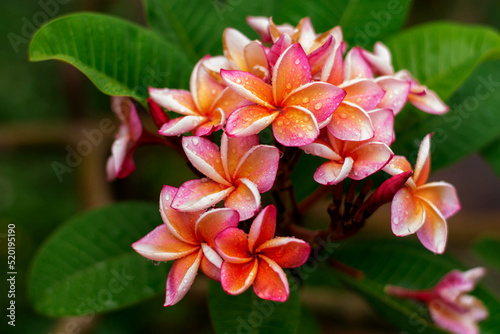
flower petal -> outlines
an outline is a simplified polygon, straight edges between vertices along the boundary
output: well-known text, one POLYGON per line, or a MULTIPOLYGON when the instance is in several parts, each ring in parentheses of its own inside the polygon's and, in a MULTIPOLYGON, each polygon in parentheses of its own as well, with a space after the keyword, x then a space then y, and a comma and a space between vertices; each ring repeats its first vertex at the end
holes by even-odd
POLYGON ((232 113, 235 110, 243 106, 250 104, 251 102, 245 99, 237 94, 231 89, 228 86, 220 95, 218 99, 214 103, 211 110, 222 109, 226 117, 232 113))
POLYGON ((395 175, 412 170, 411 164, 408 161, 404 156, 401 156, 395 155, 391 160, 383 169, 386 172, 391 175, 395 175))
POLYGON ((166 287, 166 300, 164 306, 172 306, 182 299, 192 285, 197 274, 203 254, 202 250, 200 248, 199 252, 191 254, 175 261, 171 266, 167 280, 166 287))
POLYGON ((207 118, 203 116, 194 116, 188 115, 190 116, 186 116, 175 118, 164 124, 162 126, 158 132, 160 135, 169 136, 178 136, 193 130, 202 124, 207 121, 207 118))
POLYGON ((187 115, 196 116, 200 114, 197 107, 190 92, 185 90, 165 89, 154 88, 150 87, 149 90, 149 94, 153 100, 155 102, 168 110, 184 115, 189 116, 187 115))
POLYGON ((225 172, 222 164, 220 152, 218 146, 214 143, 207 139, 201 137, 194 136, 190 137, 182 137, 182 146, 187 157, 194 167, 206 176, 214 181, 223 185, 229 186, 232 184, 227 180, 225 178, 225 172))
POLYGON ((201 247, 185 243, 177 239, 169 230, 163 223, 138 241, 132 244, 132 248, 141 255, 153 261, 168 261, 178 259, 197 251, 201 247))
POLYGON ((212 206, 216 204, 228 196, 234 189, 234 187, 228 187, 207 179, 198 179, 194 180, 188 181, 181 185, 172 203, 172 208, 183 211, 192 212, 202 210, 212 206))
POLYGON ((252 41, 244 47, 244 54, 248 71, 263 80, 269 79, 269 67, 267 58, 265 50, 263 46, 260 42, 256 41, 252 41), (262 75, 257 75, 260 73, 262 75))
POLYGON ((283 33, 279 38, 272 46, 269 50, 268 54, 267 55, 268 61, 270 66, 273 67, 275 66, 279 58, 284 52, 292 43, 291 36, 287 33, 283 33))
POLYGON ((218 82, 222 84, 224 84, 224 82, 221 77, 220 75, 220 71, 221 69, 230 70, 232 69, 227 58, 224 56, 216 56, 205 59, 202 64, 203 66, 210 76, 218 82))
POLYGON ((226 173, 227 178, 232 180, 235 179, 234 177, 236 169, 242 160, 243 156, 247 155, 248 151, 249 151, 255 146, 259 145, 259 139, 258 135, 253 135, 242 137, 230 137, 224 132, 221 138, 221 146, 220 150, 224 168, 226 173))
POLYGON ((326 60, 334 50, 335 46, 335 41, 334 37, 330 35, 319 47, 314 50, 315 51, 310 52, 311 49, 307 47, 299 41, 303 48, 309 52, 308 57, 309 62, 311 66, 311 70, 313 77, 317 73, 321 71, 326 60))
POLYGON ((361 180, 383 168, 391 159, 393 155, 392 151, 386 144, 375 142, 370 142, 357 147, 357 148, 348 154, 354 160, 352 169, 349 175, 350 178, 356 180, 361 180))
POLYGON ((224 54, 231 64, 232 68, 237 69, 244 71, 248 71, 247 64, 244 55, 244 50, 245 46, 252 42, 246 36, 239 31, 235 29, 231 28, 226 28, 223 33, 223 44, 224 54))
POLYGON ((252 147, 252 149, 246 152, 245 156, 242 157, 238 166, 235 171, 234 175, 235 179, 245 178, 249 180, 257 186, 259 192, 262 193, 266 192, 271 189, 274 183, 278 169, 280 154, 279 149, 274 146, 266 145, 260 145, 252 147))
POLYGON ((328 83, 320 82, 312 82, 314 83, 309 83, 302 86, 288 96, 283 102, 283 106, 300 106, 310 111, 315 116, 318 123, 325 121, 339 106, 346 95, 346 92, 342 89, 328 83))
POLYGON ((409 92, 410 88, 410 83, 407 81, 401 80, 391 77, 379 77, 374 81, 386 92, 383 98, 380 102, 377 107, 380 108, 387 108, 391 109, 394 115, 397 115, 401 110, 405 104, 408 97, 409 92))
POLYGON ((210 115, 209 119, 205 118, 206 122, 199 125, 194 133, 195 135, 200 137, 202 136, 206 136, 222 128, 225 123, 226 119, 225 114, 223 110, 217 107, 210 115))
POLYGON ((458 313, 438 302, 434 303, 429 303, 429 310, 432 318, 436 325, 452 333, 459 334, 479 334, 479 330, 478 326, 473 318, 468 314, 458 313))
POLYGON ((430 170, 430 153, 431 135, 433 134, 429 134, 424 137, 421 143, 419 149, 417 159, 414 170, 414 175, 413 179, 414 179, 417 186, 425 184, 427 180, 430 170))
POLYGON ((345 100, 354 104, 358 106, 367 111, 375 109, 380 102, 383 98, 386 93, 378 84, 370 80, 366 79, 361 79, 350 82, 344 86, 344 84, 342 87, 347 93, 345 100))
POLYGON ((236 183, 237 187, 225 200, 224 203, 225 207, 230 208, 236 210, 239 214, 240 220, 245 220, 250 218, 254 216, 259 209, 261 200, 260 194, 255 184, 249 180, 242 178, 243 179, 238 179, 236 183))
MULTIPOLYGON (((200 264, 200 268, 203 273, 212 280, 220 282, 220 266, 218 267, 215 265, 210 261, 208 259, 205 252, 204 251, 204 256, 203 256, 200 264)), ((217 257, 217 253, 214 252, 217 257)), ((222 261, 221 259, 221 263, 222 265, 222 261)))
POLYGON ((461 206, 454 186, 448 183, 440 181, 442 182, 434 182, 420 186, 416 189, 415 195, 429 202, 438 209, 445 219, 447 219, 460 210, 461 206))
POLYGON ((131 98, 120 96, 111 96, 111 107, 116 116, 118 117, 122 125, 126 127, 128 135, 133 141, 137 141, 141 135, 142 131, 142 124, 138 115, 137 110, 131 98))
POLYGON ((281 105, 282 101, 294 90, 311 81, 312 76, 309 62, 305 53, 300 44, 296 43, 287 48, 279 58, 274 66, 272 80, 273 84, 272 89, 275 105, 281 105))
POLYGON ((217 268, 220 269, 221 266, 223 261, 219 254, 211 247, 206 244, 207 243, 202 243, 203 257, 205 259, 212 264, 217 268))
POLYGON ((368 112, 370 118, 374 129, 374 137, 369 140, 372 142, 380 142, 385 144, 389 146, 393 143, 395 138, 394 129, 394 115, 391 109, 377 109, 372 111, 368 112))
POLYGON ((344 79, 344 73, 343 69, 344 65, 342 55, 343 57, 343 50, 345 45, 342 40, 341 31, 339 36, 334 36, 335 40, 335 45, 333 50, 329 57, 325 61, 321 74, 321 80, 338 86, 343 83, 344 79))
POLYGON ((253 255, 249 252, 247 234, 243 230, 236 228, 232 228, 230 227, 219 233, 215 240, 216 249, 220 256, 227 262, 238 264, 250 262, 253 258, 253 255))
POLYGON ((315 116, 308 110, 304 108, 296 106, 284 107, 282 115, 278 115, 272 124, 274 136, 278 142, 285 146, 303 146, 311 143, 319 136, 319 128, 315 116))
POLYGON ((276 207, 273 205, 269 205, 260 212, 254 220, 250 228, 248 239, 248 243, 249 251, 252 252, 262 244, 267 241, 273 238, 275 234, 276 226, 276 207))
POLYGON ((374 72, 378 75, 390 75, 394 74, 394 70, 392 64, 392 59, 390 51, 382 42, 376 42, 374 46, 374 52, 372 53, 368 52, 367 50, 361 49, 361 54, 371 67, 374 72))
POLYGON ((254 104, 251 105, 245 106, 237 109, 229 115, 226 125, 226 132, 231 136, 243 137, 257 134, 271 124, 280 113, 271 109, 254 104))
POLYGON ((333 185, 338 183, 346 178, 349 174, 352 169, 353 163, 352 158, 348 157, 342 162, 330 161, 324 163, 318 167, 314 174, 314 180, 319 183, 325 185, 333 185))
POLYGON ((223 288, 226 293, 233 295, 237 295, 242 293, 248 289, 253 283, 257 274, 259 263, 258 259, 252 259, 254 260, 246 263, 233 263, 225 261, 221 267, 221 283, 223 288))
POLYGON ((278 264, 265 256, 259 255, 259 262, 257 274, 253 283, 253 287, 254 291, 260 298, 268 300, 284 302, 288 299, 289 293, 289 287, 286 275, 278 264))
POLYGON ((441 214, 432 204, 424 200, 425 201, 421 201, 425 211, 425 219, 424 223, 421 228, 417 231, 417 235, 422 244, 428 249, 435 253, 442 254, 445 248, 447 239, 447 226, 445 218, 441 214))
POLYGON ((324 140, 319 138, 312 143, 301 147, 300 147, 306 154, 310 154, 324 158, 330 160, 342 160, 343 158, 332 149, 332 147, 324 140))
POLYGON ((210 57, 206 56, 199 61, 195 66, 191 75, 190 82, 190 88, 193 100, 196 105, 198 110, 203 113, 209 110, 216 99, 225 88, 225 85, 218 82, 209 74, 202 63, 210 57))
POLYGON ((196 222, 202 213, 202 211, 198 212, 181 212, 172 208, 171 204, 179 189, 169 186, 164 186, 160 194, 159 207, 160 205, 160 213, 163 221, 172 234, 178 239, 186 243, 189 243, 193 245, 199 245, 199 241, 195 235, 195 228, 196 222))
POLYGON ((331 122, 327 126, 328 130, 338 139, 349 141, 361 141, 371 139, 374 135, 374 129, 370 117, 365 111, 356 105, 344 101, 333 114, 331 122))
POLYGON ((303 265, 308 259, 310 252, 310 247, 308 243, 299 239, 291 237, 276 237, 260 245, 255 251, 266 256, 276 262, 281 268, 294 268, 303 265))
POLYGON ((406 236, 414 233, 422 227, 426 218, 426 212, 423 207, 420 200, 414 198, 411 190, 407 187, 402 187, 394 196, 391 206, 391 224, 392 232, 397 236, 406 236))
POLYGON ((347 81, 359 78, 373 79, 373 72, 371 68, 365 60, 362 55, 359 47, 353 47, 347 54, 344 60, 344 80, 347 81))
POLYGON ((423 86, 424 88, 423 93, 415 94, 410 91, 410 94, 408 95, 408 99, 413 105, 421 110, 432 114, 441 115, 447 112, 449 108, 439 97, 434 91, 428 89, 427 87, 423 86))
POLYGON ((225 83, 235 92, 242 97, 252 102, 268 108, 274 108, 274 102, 272 92, 272 87, 259 78, 247 72, 239 71, 234 70, 234 71, 221 70, 221 76, 225 83))
POLYGON ((196 223, 195 232, 196 230, 196 236, 198 240, 205 242, 211 247, 215 247, 215 239, 218 234, 227 228, 232 227, 237 227, 240 219, 238 213, 234 210, 226 208, 216 208, 208 211, 202 215, 200 217, 196 223))

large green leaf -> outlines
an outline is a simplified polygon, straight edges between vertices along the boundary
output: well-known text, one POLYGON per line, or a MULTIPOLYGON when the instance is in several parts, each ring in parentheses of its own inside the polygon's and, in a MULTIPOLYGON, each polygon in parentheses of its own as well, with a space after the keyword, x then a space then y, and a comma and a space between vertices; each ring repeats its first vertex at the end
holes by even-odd
POLYGON ((132 23, 106 15, 87 13, 82 13, 62 17, 48 23, 39 30, 33 38, 30 47, 30 60, 35 61, 54 59, 70 63, 84 73, 103 92, 109 95, 117 95, 130 96, 143 102, 148 95, 147 87, 151 86, 158 87, 186 87, 192 65, 187 59, 184 53, 180 51, 172 44, 166 41, 156 34, 132 23))
POLYGON ((395 70, 407 69, 422 83, 434 90, 443 100, 447 100, 451 95, 465 80, 479 63, 487 58, 500 58, 500 36, 497 31, 486 27, 476 26, 469 26, 452 23, 432 23, 418 26, 403 32, 386 41, 391 51, 395 70))
MULTIPOLYGON (((500 136, 500 94, 498 94, 500 85, 500 60, 494 60, 481 64, 449 100, 450 111, 443 116, 425 115, 423 119, 409 127, 405 124, 399 123, 396 140, 392 147, 396 154, 403 154, 415 162, 420 140, 428 133, 434 133, 433 139, 432 164, 433 169, 438 169, 457 161, 479 150, 500 136)), ((406 121, 398 115, 396 121, 406 121)))
POLYGON ((144 300, 164 290, 166 277, 165 265, 158 267, 139 255, 131 248, 131 244, 141 238, 162 222, 156 205, 128 202, 118 204, 90 211, 69 221, 53 234, 47 242, 42 246, 34 260, 30 282, 30 296, 35 308, 42 313, 53 316, 83 315, 115 309, 144 300))
POLYGON ((265 0, 243 1, 239 0, 233 1, 217 0, 213 1, 195 0, 187 2, 180 0, 144 0, 149 22, 154 29, 186 51, 194 62, 207 53, 214 55, 222 54, 222 32, 227 27, 232 27, 240 30, 252 38, 256 36, 248 27, 245 20, 246 16, 272 16, 276 23, 281 24, 287 22, 293 25, 297 24, 302 17, 310 16, 317 33, 322 32, 340 24, 343 28, 345 37, 348 42, 366 46, 400 29, 406 17, 409 7, 410 1, 406 0, 397 2, 384 0, 337 0, 305 1, 285 0, 269 1, 265 0))
MULTIPOLYGON (((384 291, 384 287, 389 284, 414 289, 423 289, 432 287, 448 272, 457 268, 463 270, 462 266, 452 259, 445 255, 436 255, 428 251, 422 245, 394 239, 386 240, 365 240, 361 242, 349 242, 338 248, 335 257, 339 260, 363 272, 365 276, 361 279, 354 279, 350 276, 339 272, 339 278, 347 285, 364 296, 378 312, 399 327, 410 333, 446 333, 432 324, 427 311, 423 305, 410 301, 398 299, 387 295, 384 291)), ((490 318, 480 323, 481 333, 497 333, 500 328, 500 302, 494 295, 482 286, 478 286, 473 293, 484 302, 490 313, 490 318)))
POLYGON ((486 160, 499 178, 500 178, 500 137, 499 137, 485 147, 481 152, 482 157, 486 160))
POLYGON ((284 303, 270 301, 259 298, 251 288, 242 294, 235 296, 226 294, 222 289, 220 283, 212 282, 209 289, 209 308, 213 324, 217 333, 242 333, 265 334, 294 333, 299 325, 301 310, 298 290, 291 288, 289 299, 284 303))

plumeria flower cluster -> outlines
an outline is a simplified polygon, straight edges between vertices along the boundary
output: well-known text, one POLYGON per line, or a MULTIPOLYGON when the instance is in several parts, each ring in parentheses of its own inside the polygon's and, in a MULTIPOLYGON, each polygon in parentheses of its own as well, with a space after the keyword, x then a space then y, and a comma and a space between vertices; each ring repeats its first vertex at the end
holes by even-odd
MULTIPOLYGON (((289 188, 288 171, 299 151, 326 159, 313 174, 317 183, 342 191, 343 180, 352 179, 351 188, 345 197, 350 209, 332 223, 348 219, 362 226, 366 218, 383 203, 392 201, 392 230, 397 237, 416 233, 423 245, 434 253, 443 253, 446 242, 446 219, 458 211, 460 206, 454 187, 444 182, 426 183, 430 169, 430 134, 423 139, 414 170, 404 157, 395 155, 390 146, 395 140, 394 121, 407 101, 426 113, 443 114, 449 109, 433 91, 422 85, 405 69, 395 73, 389 49, 378 41, 371 52, 357 46, 349 49, 339 26, 318 35, 307 17, 296 26, 275 24, 271 18, 249 17, 246 22, 261 36, 259 40, 252 40, 237 30, 229 27, 223 32, 223 55, 203 57, 193 69, 188 90, 150 87, 149 108, 161 139, 182 154, 201 178, 185 182, 178 189, 165 185, 160 196, 160 212, 164 223, 132 246, 138 253, 154 261, 174 261, 167 280, 166 306, 176 304, 189 289, 199 269, 208 277, 220 282, 228 294, 240 294, 251 286, 260 298, 285 302, 289 292, 287 278, 283 269, 301 266, 309 256, 311 239, 303 227, 292 228, 287 215, 277 215, 281 204, 262 207, 262 194, 272 190, 279 192, 289 188), (355 183, 381 170, 393 175, 364 202, 371 185, 364 188, 355 202, 355 183), (274 145, 261 145, 258 134, 267 129, 273 133, 274 145), (307 241, 286 235, 300 236, 307 241)), ((156 136, 144 130, 131 101, 121 98, 121 104, 113 108, 123 122, 108 167, 109 179, 125 177, 133 170, 132 154, 141 143, 141 138, 156 136)), ((338 206, 341 201, 334 193, 332 216, 339 213, 338 206)), ((331 228, 328 233, 340 230, 331 228)))

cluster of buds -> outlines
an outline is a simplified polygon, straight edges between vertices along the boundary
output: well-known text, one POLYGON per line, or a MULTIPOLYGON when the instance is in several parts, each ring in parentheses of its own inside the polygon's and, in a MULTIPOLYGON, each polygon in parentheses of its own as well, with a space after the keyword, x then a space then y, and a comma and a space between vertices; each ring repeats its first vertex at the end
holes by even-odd
MULTIPOLYGON (((267 206, 261 211, 261 194, 272 190, 283 191, 289 183, 290 172, 302 152, 327 159, 315 171, 314 180, 323 186, 334 186, 334 200, 328 211, 339 213, 343 179, 351 179, 350 199, 354 198, 356 183, 381 170, 393 175, 364 202, 370 186, 364 187, 353 208, 349 202, 350 214, 344 213, 343 219, 362 221, 383 203, 392 201, 392 230, 397 237, 416 233, 424 246, 436 254, 444 252, 447 232, 446 219, 459 210, 460 206, 454 187, 446 182, 426 183, 430 168, 430 134, 423 139, 414 171, 405 157, 395 155, 390 147, 395 139, 394 118, 408 101, 424 112, 443 115, 448 109, 435 93, 422 85, 405 70, 394 72, 389 49, 380 42, 375 43, 373 53, 356 46, 348 50, 339 26, 319 35, 315 33, 309 18, 302 19, 297 26, 275 25, 271 18, 249 17, 246 22, 260 35, 260 40, 251 40, 236 29, 228 28, 223 33, 224 56, 205 56, 195 66, 190 79, 190 91, 166 88, 149 88, 149 110, 162 138, 144 131, 132 102, 126 103, 122 100, 114 108, 123 123, 109 162, 109 178, 125 177, 133 171, 132 152, 142 143, 161 143, 173 147, 184 156, 200 179, 187 181, 178 188, 164 186, 160 196, 160 210, 164 223, 132 246, 138 253, 154 261, 174 261, 168 277, 166 306, 175 304, 185 295, 200 268, 205 275, 220 282, 227 293, 240 294, 251 285, 258 297, 282 302, 288 298, 288 281, 282 268, 297 268, 307 260, 313 240, 293 221, 283 224, 282 203, 267 206), (273 133, 274 145, 261 145, 258 134, 269 127, 273 133), (213 134, 220 131, 222 136, 218 145, 213 134), (282 235, 301 236, 303 240, 282 235)), ((325 235, 314 231, 313 236, 325 235)))

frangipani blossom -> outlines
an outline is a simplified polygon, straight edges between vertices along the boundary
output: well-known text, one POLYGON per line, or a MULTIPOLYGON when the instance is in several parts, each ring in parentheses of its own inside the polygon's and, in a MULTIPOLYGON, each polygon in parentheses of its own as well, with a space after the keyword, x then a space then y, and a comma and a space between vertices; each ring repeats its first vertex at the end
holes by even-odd
POLYGON ((225 207, 231 208, 239 212, 241 221, 250 218, 260 209, 260 194, 270 190, 276 177, 280 152, 275 146, 259 145, 258 135, 238 138, 228 137, 224 132, 221 141, 221 147, 220 152, 218 146, 207 139, 199 137, 183 137, 182 144, 187 157, 192 164, 196 168, 208 178, 186 181, 179 189, 172 204, 173 208, 184 211, 196 211, 208 208, 223 200, 225 201, 225 207))
POLYGON ((309 144, 316 139, 319 134, 319 128, 318 124, 326 120, 336 109, 346 94, 342 89, 330 84, 321 82, 311 82, 311 69, 306 55, 299 44, 293 44, 280 56, 273 69, 272 86, 247 72, 221 70, 221 76, 228 86, 238 94, 253 103, 236 109, 228 118, 226 128, 228 135, 241 137, 256 134, 271 124, 277 141, 286 146, 300 146, 309 144))
POLYGON ((211 210, 207 212, 179 212, 171 207, 172 200, 177 192, 177 188, 166 186, 162 190, 160 197, 160 211, 164 224, 157 227, 151 232, 132 245, 133 249, 143 256, 154 261, 174 261, 169 272, 166 285, 166 300, 164 306, 170 306, 175 304, 183 298, 193 283, 199 268, 205 275, 214 280, 219 281, 222 260, 215 250, 215 238, 219 233, 228 228, 233 228, 237 226, 239 221, 239 215, 235 210, 223 208, 211 210))
POLYGON ((168 110, 181 114, 183 116, 170 120, 161 127, 158 133, 165 136, 177 136, 191 131, 198 136, 205 136, 220 129, 225 123, 227 115, 236 108, 242 105, 243 100, 239 96, 211 77, 201 64, 209 58, 208 56, 201 59, 194 68, 190 80, 190 92, 185 90, 150 88, 149 93, 153 101, 168 110))
POLYGON ((305 241, 292 237, 274 237, 276 226, 276 208, 272 204, 261 211, 252 224, 248 234, 237 228, 229 228, 220 233, 215 240, 217 251, 224 260, 221 267, 221 283, 225 292, 234 295, 241 294, 252 285, 257 296, 264 299, 283 302, 287 300, 289 295, 289 287, 287 278, 282 268, 293 268, 301 266, 309 258, 310 246, 305 241))
POLYGON ((107 170, 107 178, 110 182, 116 178, 124 178, 131 174, 135 169, 135 165, 132 156, 143 133, 143 128, 135 106, 133 102, 130 98, 121 96, 113 96, 111 99, 111 108, 120 121, 121 125, 111 148, 112 154, 108 159, 106 168, 107 170))
MULTIPOLYGON (((447 226, 446 219, 450 217, 460 209, 460 204, 455 189, 451 184, 444 182, 434 182, 426 184, 430 169, 430 134, 428 134, 421 143, 413 176, 409 178, 405 186, 395 194, 391 207, 391 225, 393 233, 397 236, 405 236, 416 232, 419 239, 425 247, 435 253, 443 253, 446 245, 447 235, 447 226)), ((383 170, 393 175, 412 170, 409 162, 403 156, 395 156, 383 170)))
POLYGON ((448 106, 440 99, 434 91, 430 90, 425 86, 420 84, 407 70, 402 70, 394 74, 394 70, 392 66, 392 59, 390 51, 383 43, 377 42, 374 47, 374 52, 373 54, 365 50, 361 49, 362 56, 366 62, 375 73, 382 76, 387 76, 399 80, 407 81, 410 85, 408 96, 408 101, 421 110, 433 114, 444 114, 449 110, 448 106))
POLYGON ((315 182, 325 185, 331 185, 336 184, 348 177, 355 180, 361 180, 383 168, 393 157, 393 153, 389 147, 394 139, 393 128, 393 115, 391 110, 385 109, 380 109, 369 113, 377 130, 372 139, 358 142, 354 141, 343 141, 335 137, 331 132, 326 129, 322 130, 322 135, 314 143, 300 147, 307 153, 322 157, 329 160, 318 167, 314 175, 315 182))
POLYGON ((454 270, 445 275, 434 288, 423 290, 412 290, 394 286, 387 286, 385 291, 389 294, 398 297, 416 300, 427 304, 432 318, 436 325, 455 334, 479 334, 478 322, 488 318, 488 312, 483 303, 474 296, 465 294, 474 290, 477 281, 485 275, 486 269, 479 267, 463 272, 454 270))

